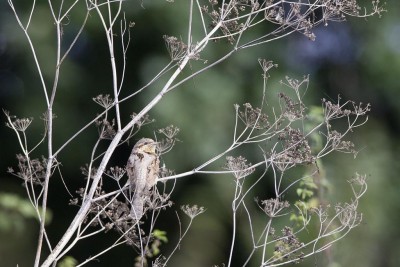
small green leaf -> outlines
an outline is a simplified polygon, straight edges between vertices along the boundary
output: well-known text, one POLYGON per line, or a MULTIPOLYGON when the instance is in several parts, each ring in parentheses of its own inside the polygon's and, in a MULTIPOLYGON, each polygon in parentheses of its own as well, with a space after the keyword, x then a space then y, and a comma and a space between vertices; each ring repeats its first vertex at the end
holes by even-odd
POLYGON ((157 229, 156 229, 153 231, 153 235, 156 239, 160 239, 158 240, 165 242, 163 243, 167 243, 168 241, 168 239, 166 235, 166 233, 168 232, 164 231, 157 229))
POLYGON ((302 194, 303 189, 301 188, 297 188, 296 191, 297 195, 299 196, 303 195, 302 194))
POLYGON ((78 261, 74 258, 70 256, 67 256, 63 258, 62 261, 60 261, 57 265, 57 267, 75 267, 77 265, 78 261))

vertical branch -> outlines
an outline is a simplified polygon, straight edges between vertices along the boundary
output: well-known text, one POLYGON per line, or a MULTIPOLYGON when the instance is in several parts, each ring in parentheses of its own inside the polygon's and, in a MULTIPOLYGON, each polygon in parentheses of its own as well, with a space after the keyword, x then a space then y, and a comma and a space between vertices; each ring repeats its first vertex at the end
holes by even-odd
POLYGON ((23 31, 26 37, 30 47, 39 76, 42 86, 46 101, 47 105, 49 105, 49 99, 47 91, 47 89, 39 62, 33 43, 28 32, 28 27, 31 20, 32 12, 33 14, 35 6, 35 2, 34 0, 34 5, 32 7, 30 17, 28 23, 26 27, 24 27, 17 13, 13 4, 12 0, 8 0, 8 2, 15 16, 20 27, 23 31))
MULTIPOLYGON (((26 29, 27 31, 29 27, 31 22, 34 11, 36 4, 36 0, 33 0, 32 7, 30 11, 28 20, 26 25, 26 29)), ((9 0, 9 4, 11 1, 12 0, 9 0)))
POLYGON ((262 254, 261 263, 265 262, 266 260, 266 256, 268 241, 268 235, 269 235, 272 222, 272 218, 271 217, 268 221, 266 228, 264 242, 262 246, 262 254))
MULTIPOLYGON (((48 101, 47 114, 48 118, 47 119, 48 123, 47 134, 48 141, 47 143, 48 155, 45 178, 43 186, 42 205, 42 209, 40 221, 40 226, 39 233, 37 250, 35 260, 35 266, 39 266, 39 265, 43 243, 43 239, 45 234, 45 224, 47 208, 48 195, 50 178, 52 174, 52 168, 54 159, 53 154, 53 104, 54 102, 59 79, 60 71, 61 40, 61 21, 55 17, 55 14, 51 3, 49 0, 49 6, 52 12, 55 24, 56 24, 56 36, 57 40, 56 55, 56 62, 55 75, 53 85, 49 102, 48 101)), ((60 12, 62 9, 62 2, 60 6, 60 12)), ((49 248, 51 252, 51 247, 49 247, 49 248)))
POLYGON ((236 183, 235 190, 234 198, 232 202, 232 212, 233 210, 232 217, 232 239, 231 244, 229 257, 227 266, 230 267, 232 262, 233 256, 233 251, 235 246, 237 227, 237 209, 240 203, 238 204, 236 203, 240 196, 241 188, 240 182, 239 179, 236 179, 236 183))
POLYGON ((207 35, 207 28, 206 23, 204 19, 204 17, 201 6, 199 2, 199 0, 196 0, 196 3, 198 8, 199 14, 201 18, 202 25, 204 32, 205 35, 207 35))
POLYGON ((118 9, 115 15, 112 14, 111 6, 111 2, 108 0, 107 3, 109 22, 109 26, 105 21, 103 14, 100 10, 98 5, 95 5, 95 8, 102 22, 103 27, 105 31, 109 50, 111 66, 112 74, 112 81, 113 79, 112 85, 114 97, 116 114, 117 128, 119 132, 122 126, 121 125, 121 121, 119 103, 119 99, 118 78, 116 64, 115 60, 114 45, 114 40, 113 25, 115 21, 119 16, 122 6, 122 1, 119 0, 118 9))
POLYGON ((121 44, 123 57, 123 66, 121 72, 121 80, 119 86, 118 92, 118 96, 121 91, 125 79, 126 67, 126 56, 128 48, 130 44, 131 39, 130 34, 130 27, 132 27, 130 23, 128 26, 127 28, 126 16, 125 18, 125 13, 124 12, 123 18, 120 23, 120 24, 121 44), (125 45, 125 42, 124 44, 125 39, 125 35, 127 32, 128 37, 125 45))
POLYGON ((190 0, 189 16, 188 29, 188 34, 187 47, 188 53, 190 52, 192 40, 192 33, 193 15, 193 1, 195 0, 190 0))

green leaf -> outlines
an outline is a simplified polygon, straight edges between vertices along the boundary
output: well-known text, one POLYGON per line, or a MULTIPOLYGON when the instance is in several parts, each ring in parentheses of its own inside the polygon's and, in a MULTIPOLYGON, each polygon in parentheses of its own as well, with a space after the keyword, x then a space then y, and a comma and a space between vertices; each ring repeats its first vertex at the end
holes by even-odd
POLYGON ((78 261, 74 258, 70 256, 67 256, 63 258, 62 261, 57 264, 57 267, 75 267, 77 265, 78 261))
POLYGON ((168 239, 166 235, 166 233, 168 232, 164 231, 158 229, 155 229, 152 234, 154 235, 152 236, 159 240, 165 242, 163 243, 167 243, 168 241, 168 239))

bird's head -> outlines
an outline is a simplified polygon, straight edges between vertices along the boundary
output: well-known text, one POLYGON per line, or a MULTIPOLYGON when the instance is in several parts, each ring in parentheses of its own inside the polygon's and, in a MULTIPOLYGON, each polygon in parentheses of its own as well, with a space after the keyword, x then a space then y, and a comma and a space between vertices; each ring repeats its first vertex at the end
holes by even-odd
POLYGON ((156 154, 157 144, 158 143, 149 138, 142 138, 135 144, 134 148, 136 148, 138 152, 139 151, 146 153, 152 154, 156 154))

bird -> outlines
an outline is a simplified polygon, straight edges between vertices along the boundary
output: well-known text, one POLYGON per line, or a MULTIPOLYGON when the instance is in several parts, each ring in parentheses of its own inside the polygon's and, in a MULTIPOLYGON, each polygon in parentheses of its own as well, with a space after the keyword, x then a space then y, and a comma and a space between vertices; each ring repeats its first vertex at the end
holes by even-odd
POLYGON ((134 219, 139 220, 144 216, 144 206, 146 199, 150 194, 151 189, 157 183, 159 168, 159 157, 157 153, 157 142, 149 138, 142 138, 134 145, 126 166, 126 170, 128 177, 129 189, 131 200, 131 210, 130 214, 134 219))

